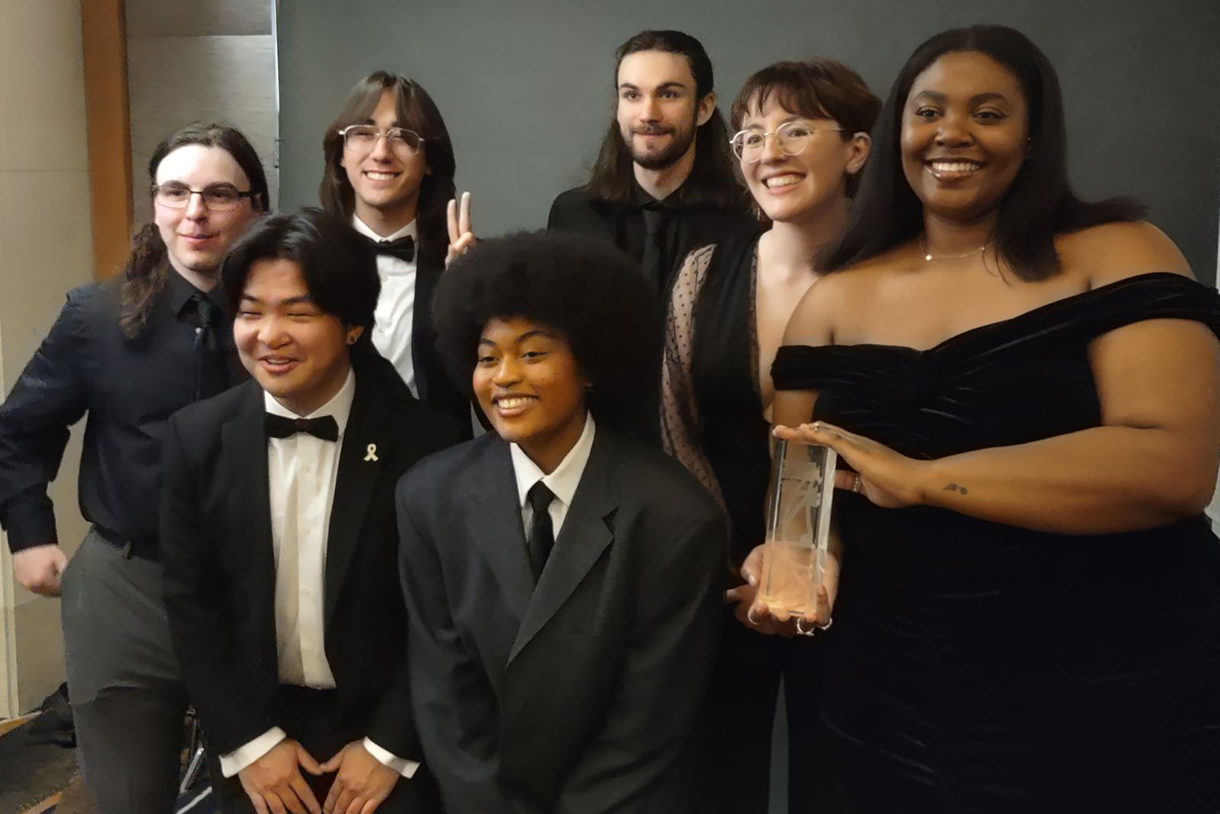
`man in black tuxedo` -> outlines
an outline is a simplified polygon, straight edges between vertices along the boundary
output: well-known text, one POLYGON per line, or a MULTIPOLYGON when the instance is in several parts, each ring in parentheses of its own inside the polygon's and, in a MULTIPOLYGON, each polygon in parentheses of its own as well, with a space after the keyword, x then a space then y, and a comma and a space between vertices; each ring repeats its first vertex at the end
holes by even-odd
POLYGON ((649 31, 634 35, 617 49, 615 75, 616 108, 588 183, 560 194, 551 207, 547 227, 551 230, 577 232, 607 239, 641 264, 645 278, 659 294, 665 294, 670 275, 690 250, 722 241, 730 233, 759 227, 748 211, 744 190, 738 180, 725 120, 717 108, 712 64, 700 41, 684 32, 668 30, 649 31))
POLYGON ((323 137, 324 169, 319 195, 323 207, 367 238, 377 253, 377 267, 382 285, 370 338, 380 354, 390 361, 415 396, 425 403, 454 417, 470 428, 470 404, 448 379, 433 342, 431 301, 448 253, 447 206, 455 194, 455 155, 444 120, 429 94, 418 83, 401 75, 378 70, 359 81, 350 92, 323 137))
POLYGON ((435 305, 439 346, 459 381, 468 381, 496 432, 431 457, 404 476, 397 493, 403 583, 410 616, 411 683, 423 747, 450 814, 594 814, 616 812, 677 814, 705 810, 695 728, 719 632, 720 576, 727 546, 725 521, 710 495, 675 461, 633 438, 624 421, 638 413, 629 404, 643 394, 651 334, 631 328, 656 309, 651 294, 627 257, 590 237, 541 234, 487 240, 453 263, 440 282, 435 305))
POLYGON ((414 400, 390 365, 368 346, 379 285, 373 251, 351 228, 316 209, 260 222, 225 258, 221 280, 236 314, 234 342, 254 381, 174 414, 165 432, 162 519, 165 598, 174 648, 216 762, 217 789, 227 812, 435 812, 414 727, 406 668, 406 618, 396 574, 395 482, 414 461, 459 439, 460 425, 414 400))

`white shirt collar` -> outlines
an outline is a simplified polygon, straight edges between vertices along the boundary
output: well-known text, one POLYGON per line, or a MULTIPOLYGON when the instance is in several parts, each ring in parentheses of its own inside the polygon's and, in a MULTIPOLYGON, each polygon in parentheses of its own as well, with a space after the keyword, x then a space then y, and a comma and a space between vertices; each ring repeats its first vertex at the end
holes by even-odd
POLYGON ((418 238, 417 225, 417 221, 413 220, 405 226, 391 235, 384 237, 379 235, 368 226, 357 216, 353 214, 352 219, 353 229, 376 242, 393 241, 408 236, 418 238))
MULTIPOLYGON (((338 425, 340 438, 342 438, 350 414, 355 392, 355 380, 354 371, 350 369, 344 384, 335 396, 325 404, 303 418, 314 418, 329 415, 333 417, 338 425)), ((298 416, 280 403, 269 393, 264 391, 265 410, 269 413, 290 418, 298 418, 298 416)))
POLYGON ((592 415, 588 414, 581 436, 559 465, 547 476, 516 443, 510 444, 510 452, 516 478, 520 506, 524 507, 529 490, 540 479, 559 501, 570 506, 590 456, 595 433, 595 425, 592 415))

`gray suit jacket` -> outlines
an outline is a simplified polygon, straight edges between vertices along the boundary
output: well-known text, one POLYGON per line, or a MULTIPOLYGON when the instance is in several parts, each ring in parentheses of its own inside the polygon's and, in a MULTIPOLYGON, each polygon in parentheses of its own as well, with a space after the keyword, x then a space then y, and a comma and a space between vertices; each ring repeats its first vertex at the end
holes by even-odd
POLYGON ((508 444, 490 435, 427 458, 404 476, 397 491, 402 576, 410 620, 411 683, 425 761, 439 780, 449 814, 651 812, 670 814, 700 810, 701 774, 691 747, 716 645, 727 531, 716 503, 682 467, 661 453, 598 427, 590 459, 545 569, 536 587, 531 574, 508 444))

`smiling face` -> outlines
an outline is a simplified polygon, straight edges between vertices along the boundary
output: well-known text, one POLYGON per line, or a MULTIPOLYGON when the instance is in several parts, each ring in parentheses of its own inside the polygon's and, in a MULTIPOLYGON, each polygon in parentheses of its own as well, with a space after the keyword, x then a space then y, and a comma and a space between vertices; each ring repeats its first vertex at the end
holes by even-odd
POLYGON ((246 277, 234 325, 234 338, 242 363, 264 390, 298 415, 307 415, 327 403, 342 388, 350 368, 349 346, 361 335, 362 328, 345 326, 338 317, 323 312, 313 301, 298 264, 290 260, 277 258, 255 261, 246 277))
POLYGON ((832 119, 807 117, 785 110, 773 92, 761 108, 752 100, 742 121, 742 130, 768 134, 759 160, 752 162, 740 160, 740 168, 751 194, 767 217, 776 222, 794 222, 820 216, 828 207, 841 206, 845 200, 848 172, 857 172, 868 156, 868 137, 861 134, 844 139, 837 123, 832 119), (787 155, 780 147, 775 131, 782 127, 791 142, 804 141, 804 146, 797 155, 787 155))
POLYGON ((900 145, 904 175, 927 212, 952 221, 973 222, 995 211, 1027 158, 1028 114, 1026 98, 1015 75, 990 57, 977 52, 948 52, 937 59, 914 80, 903 112, 900 145))
MULTIPOLYGON (((208 210, 204 205, 203 196, 192 194, 185 208, 177 209, 154 202, 154 220, 166 248, 170 264, 180 274, 198 287, 208 287, 214 282, 221 260, 228 249, 249 227, 257 215, 250 198, 242 198, 235 209, 227 211, 208 210)), ((203 190, 212 185, 226 184, 246 193, 252 188, 249 179, 231 154, 221 147, 190 144, 175 149, 162 159, 156 170, 155 181, 158 186, 177 182, 193 190, 203 190)))
POLYGON ((695 79, 688 61, 683 55, 663 51, 648 50, 630 53, 620 61, 617 77, 618 98, 616 116, 620 134, 635 163, 648 170, 661 170, 673 165, 693 149, 697 128, 707 121, 714 109, 714 94, 709 94, 702 100, 698 99, 695 79))
POLYGON ((482 409, 502 439, 519 445, 526 454, 546 472, 552 471, 578 441, 585 425, 587 381, 581 373, 567 341, 551 328, 522 318, 496 319, 488 321, 479 340, 479 358, 472 377, 473 389, 482 409))
MULTIPOLYGON (((344 147, 340 162, 354 191, 354 212, 365 224, 380 223, 394 223, 400 228, 415 219, 421 182, 428 171, 425 156, 426 142, 414 153, 392 147, 386 137, 377 138, 370 151, 344 147)), ((398 121, 396 97, 389 91, 384 91, 370 117, 364 121, 353 123, 373 125, 384 133, 392 127, 409 127, 406 123, 398 121)))

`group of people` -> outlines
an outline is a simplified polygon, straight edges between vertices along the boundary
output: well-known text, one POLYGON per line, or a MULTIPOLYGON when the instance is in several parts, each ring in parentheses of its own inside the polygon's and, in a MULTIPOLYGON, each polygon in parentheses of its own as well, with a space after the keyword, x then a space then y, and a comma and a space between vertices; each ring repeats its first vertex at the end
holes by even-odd
POLYGON ((615 110, 588 182, 555 198, 546 231, 475 240, 468 195, 456 196, 454 150, 437 105, 417 82, 380 71, 359 82, 324 135, 320 208, 271 216, 264 170, 247 140, 231 126, 188 125, 159 144, 147 167, 154 212, 115 279, 77 288, 0 408, 0 514, 23 586, 62 599, 68 681, 85 781, 105 814, 170 812, 176 792, 183 717, 192 705, 206 737, 214 788, 226 812, 524 814, 767 811, 774 716, 782 682, 787 718, 791 812, 1213 812, 1220 809, 1220 545, 1203 517, 1220 461, 1220 295, 1195 281, 1180 251, 1127 199, 1081 202, 1067 184, 1065 114, 1053 65, 1021 32, 981 25, 936 35, 915 49, 883 104, 849 66, 826 58, 773 63, 748 78, 723 120, 703 45, 680 31, 642 31, 615 52, 615 110), (830 556, 815 613, 797 619, 758 600, 771 437, 829 446, 839 454, 830 556), (47 485, 57 474, 70 426, 87 413, 79 501, 91 529, 69 564, 59 546, 47 485))

